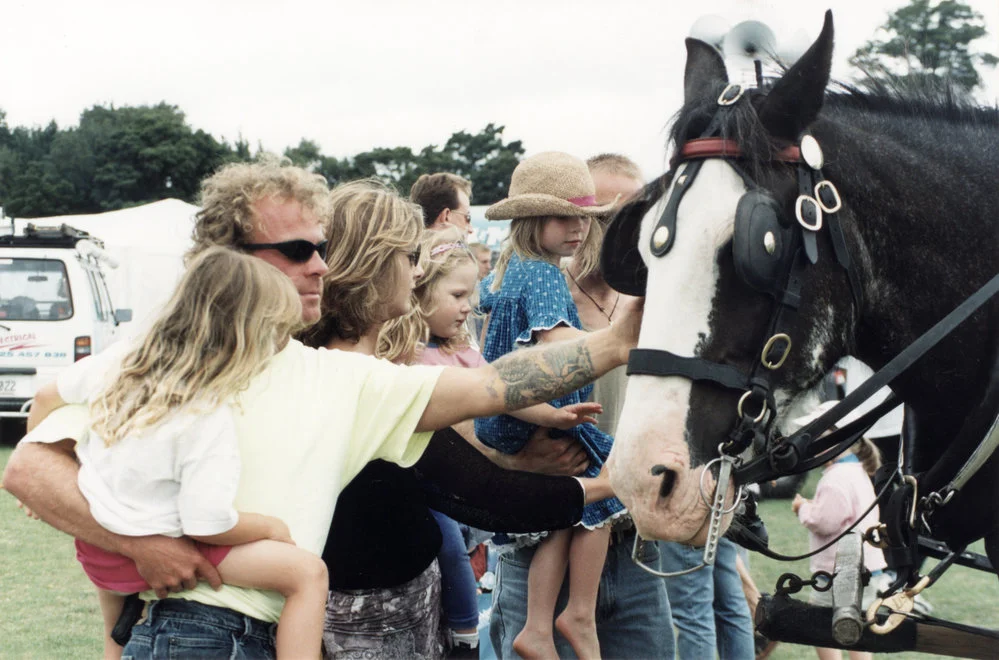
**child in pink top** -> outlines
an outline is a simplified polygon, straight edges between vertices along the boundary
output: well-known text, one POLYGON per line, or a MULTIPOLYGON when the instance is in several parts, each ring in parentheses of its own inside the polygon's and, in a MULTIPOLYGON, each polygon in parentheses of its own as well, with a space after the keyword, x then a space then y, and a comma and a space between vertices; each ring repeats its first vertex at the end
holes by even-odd
MULTIPOLYGON (((878 448, 868 438, 863 438, 854 447, 829 461, 825 466, 814 496, 810 501, 797 493, 791 505, 799 520, 809 531, 809 550, 813 551, 827 544, 863 515, 861 520, 854 529, 860 534, 879 523, 879 510, 876 506, 863 516, 876 497, 870 478, 881 464, 878 448)), ((863 547, 864 565, 873 575, 863 594, 863 604, 866 608, 876 597, 881 574, 887 565, 881 550, 865 543, 863 547)), ((819 570, 834 573, 836 546, 834 545, 810 557, 810 569, 813 573, 819 570)), ((812 421, 835 405, 836 401, 822 403, 813 413, 791 421, 794 428, 800 428, 812 421)), ((813 591, 809 602, 814 605, 832 607, 831 590, 824 592, 813 591)), ((820 660, 830 660, 841 657, 839 649, 815 648, 820 660)), ((873 657, 869 652, 849 651, 851 660, 860 660, 873 657)))
MULTIPOLYGON (((480 352, 471 345, 466 321, 472 312, 471 299, 478 281, 478 264, 475 255, 463 241, 464 236, 452 228, 428 233, 421 248, 420 264, 424 273, 414 291, 415 303, 410 314, 387 323, 380 334, 376 355, 397 362, 478 368, 486 363, 480 352)), ((456 521, 436 511, 432 512, 441 529, 443 541, 438 561, 441 572, 442 601, 453 647, 476 647, 478 635, 477 585, 464 546, 464 541, 456 521)), ((565 430, 583 422, 596 422, 590 415, 602 411, 600 404, 587 402, 559 408, 546 404, 537 405, 511 414, 532 424, 565 430)), ((468 439, 474 440, 474 425, 469 420, 454 427, 468 439)))

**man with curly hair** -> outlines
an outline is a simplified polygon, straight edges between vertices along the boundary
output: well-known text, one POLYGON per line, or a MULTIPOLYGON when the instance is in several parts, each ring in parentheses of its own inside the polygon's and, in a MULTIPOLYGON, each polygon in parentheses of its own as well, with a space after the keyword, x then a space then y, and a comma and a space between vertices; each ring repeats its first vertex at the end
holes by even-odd
POLYGON ((251 251, 286 274, 292 281, 299 293, 303 308, 303 321, 308 324, 316 322, 320 317, 321 279, 327 269, 321 249, 311 249, 303 243, 291 244, 298 240, 317 246, 323 243, 328 206, 329 189, 324 178, 275 159, 265 159, 255 163, 237 163, 225 167, 203 182, 201 198, 202 208, 198 213, 193 233, 193 245, 186 255, 187 260, 209 246, 220 246, 251 251), (293 259, 287 251, 298 248, 305 251, 293 259))

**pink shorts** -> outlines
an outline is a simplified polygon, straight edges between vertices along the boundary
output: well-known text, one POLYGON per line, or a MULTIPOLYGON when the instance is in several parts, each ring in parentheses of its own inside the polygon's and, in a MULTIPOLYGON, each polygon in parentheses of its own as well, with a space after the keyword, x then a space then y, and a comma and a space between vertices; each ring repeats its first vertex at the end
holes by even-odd
MULTIPOLYGON (((99 588, 126 594, 150 590, 149 585, 140 575, 134 562, 125 556, 110 552, 98 547, 77 539, 75 545, 77 551, 76 555, 88 577, 99 588)), ((197 549, 216 567, 223 561, 231 549, 231 546, 219 546, 195 542, 197 549)))

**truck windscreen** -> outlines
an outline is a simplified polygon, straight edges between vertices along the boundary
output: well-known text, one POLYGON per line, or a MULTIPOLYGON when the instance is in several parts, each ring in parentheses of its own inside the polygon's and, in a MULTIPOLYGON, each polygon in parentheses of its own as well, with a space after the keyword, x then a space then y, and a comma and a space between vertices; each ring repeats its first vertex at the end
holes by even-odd
POLYGON ((0 258, 0 320, 39 321, 57 321, 69 318, 74 314, 65 264, 59 259, 0 258))

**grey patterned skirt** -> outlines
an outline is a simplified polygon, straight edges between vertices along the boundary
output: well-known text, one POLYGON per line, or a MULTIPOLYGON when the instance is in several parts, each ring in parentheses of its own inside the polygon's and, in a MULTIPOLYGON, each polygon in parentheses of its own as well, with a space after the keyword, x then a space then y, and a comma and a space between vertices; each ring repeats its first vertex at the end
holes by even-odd
POLYGON ((439 568, 436 559, 421 575, 402 585, 384 589, 331 591, 328 599, 323 639, 324 657, 332 660, 393 659, 441 660, 445 653, 444 632, 441 627, 441 584, 439 568))

